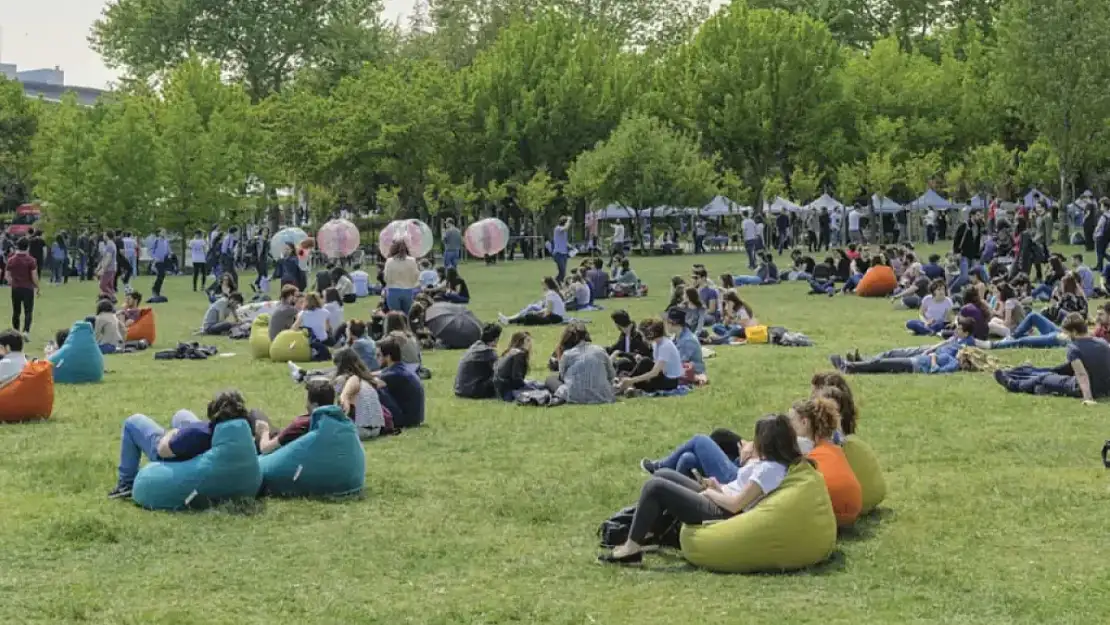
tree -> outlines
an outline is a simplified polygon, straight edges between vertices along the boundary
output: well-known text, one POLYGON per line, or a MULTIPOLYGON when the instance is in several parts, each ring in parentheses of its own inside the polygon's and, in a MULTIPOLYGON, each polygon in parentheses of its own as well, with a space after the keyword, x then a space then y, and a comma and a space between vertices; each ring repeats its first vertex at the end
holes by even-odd
POLYGON ((1060 169, 1059 158, 1046 140, 1040 137, 1024 151, 1018 154, 1018 166, 1014 174, 1014 180, 1022 188, 1037 187, 1043 190, 1047 187, 1055 186, 1060 169))
POLYGON ((891 191, 894 185, 902 181, 903 177, 903 172, 899 166, 894 163, 892 151, 888 149, 871 153, 862 164, 862 181, 867 189, 871 196, 871 218, 869 222, 869 229, 873 238, 878 240, 881 230, 881 220, 879 216, 881 212, 881 202, 891 191))
POLYGON ((822 175, 816 167, 810 164, 795 167, 790 177, 790 188, 792 192, 794 200, 804 205, 809 203, 817 198, 822 178, 822 175))
POLYGON ((111 67, 123 68, 132 76, 143 78, 161 73, 195 54, 204 59, 218 62, 234 78, 244 82, 253 101, 257 102, 281 89, 300 68, 318 68, 330 77, 375 58, 374 50, 365 50, 366 43, 380 40, 380 0, 174 0, 112 0, 93 26, 89 42, 111 67))
POLYGON ((904 182, 906 186, 916 197, 921 195, 930 188, 933 181, 941 172, 941 155, 937 152, 930 152, 916 155, 905 161, 901 166, 904 173, 904 182))
POLYGON ((516 187, 516 201, 525 214, 530 216, 534 226, 543 213, 559 195, 559 189, 545 168, 541 168, 526 182, 516 187))
MULTIPOLYGON (((1106 121, 1110 116, 1110 63, 1105 62, 1106 50, 1110 48, 1110 4, 1099 0, 1009 0, 1002 8, 999 26, 998 68, 1001 83, 1014 100, 1017 114, 1037 129, 1058 157, 1061 204, 1068 205, 1073 177, 1091 160, 1091 146, 1106 142, 1106 121)), ((1067 220, 1063 220, 1062 239, 1069 238, 1067 220)))
POLYGON ((950 167, 945 176, 945 189, 952 199, 968 198, 967 189, 969 185, 968 179, 967 168, 963 163, 959 163, 950 167))
POLYGON ((156 103, 149 94, 127 94, 104 106, 103 116, 94 130, 93 148, 84 179, 84 189, 95 208, 94 218, 98 225, 125 228, 142 231, 149 230, 161 213, 153 211, 160 194, 158 179, 160 167, 157 133, 154 121, 156 103))
MULTIPOLYGON (((656 118, 640 114, 634 114, 625 118, 609 137, 581 155, 575 160, 569 171, 568 191, 573 196, 606 204, 613 203, 638 209, 651 208, 662 205, 677 206, 701 206, 708 202, 717 191, 716 160, 702 155, 696 141, 656 118)), ((639 220, 633 220, 633 229, 639 228, 639 220)))
POLYGON ((776 10, 754 10, 739 1, 723 9, 702 26, 692 41, 659 66, 654 77, 656 91, 649 99, 651 111, 701 139, 705 152, 720 154, 724 165, 739 173, 757 191, 773 172, 787 170, 800 155, 817 162, 836 162, 827 152, 826 138, 838 136, 851 116, 845 114, 839 77, 842 58, 840 49, 825 26, 809 17, 776 10))
POLYGON ((855 203, 862 194, 864 185, 863 168, 861 164, 857 163, 844 163, 839 166, 836 173, 836 185, 837 193, 842 200, 850 205, 855 203))
POLYGON ((95 126, 90 110, 78 105, 74 94, 68 92, 57 106, 51 107, 45 112, 32 143, 32 156, 35 172, 35 196, 51 205, 44 219, 49 230, 76 229, 92 224, 96 218, 96 202, 86 187, 85 180, 93 161, 95 146, 93 133, 95 126))
POLYGON ((40 106, 38 102, 27 97, 19 83, 0 76, 0 211, 10 210, 27 201, 32 187, 32 143, 39 125, 40 106))
POLYGON ((967 160, 967 178, 977 193, 987 196, 1001 196, 1011 184, 1014 161, 1014 153, 1000 143, 996 142, 973 149, 967 160))

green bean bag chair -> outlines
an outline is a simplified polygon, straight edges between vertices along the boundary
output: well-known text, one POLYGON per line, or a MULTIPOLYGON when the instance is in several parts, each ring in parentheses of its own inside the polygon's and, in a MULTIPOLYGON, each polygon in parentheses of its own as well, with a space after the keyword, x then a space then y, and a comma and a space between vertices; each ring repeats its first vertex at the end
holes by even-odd
POLYGON ((845 438, 842 448, 855 475, 860 484, 863 497, 863 504, 860 514, 867 514, 885 499, 887 492, 887 486, 877 457, 872 447, 854 434, 845 438))
POLYGON ((96 341, 92 325, 84 320, 73 324, 64 344, 47 358, 53 366, 54 381, 58 384, 80 384, 101 382, 104 376, 104 358, 96 341))
POLYGON ((218 424, 214 430, 211 449, 195 458, 179 462, 150 462, 139 471, 133 486, 133 500, 144 508, 154 510, 168 510, 203 509, 221 500, 257 497, 263 481, 251 425, 242 418, 218 424))
POLYGON ((278 334, 270 346, 269 357, 276 362, 311 362, 311 350, 308 337, 302 330, 286 330, 278 334))
POLYGON ((748 511, 724 521, 706 525, 686 525, 681 529, 680 540, 684 557, 696 566, 722 573, 740 573, 793 570, 815 565, 826 559, 835 548, 837 526, 828 492, 822 477, 812 465, 803 461, 791 467, 781 486, 748 511))
POLYGON ((271 495, 291 497, 335 497, 356 494, 362 491, 365 485, 365 456, 355 425, 339 407, 334 405, 318 408, 312 413, 309 432, 291 443, 259 459, 263 477, 263 492, 271 495))
POLYGON ((249 340, 250 351, 253 358, 258 359, 270 359, 271 342, 269 336, 269 327, 270 315, 266 313, 262 313, 253 320, 249 340))

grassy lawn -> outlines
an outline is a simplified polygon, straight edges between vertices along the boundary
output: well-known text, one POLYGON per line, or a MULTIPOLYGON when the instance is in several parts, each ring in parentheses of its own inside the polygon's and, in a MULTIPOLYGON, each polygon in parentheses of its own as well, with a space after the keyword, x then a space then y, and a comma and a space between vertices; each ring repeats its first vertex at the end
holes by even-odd
MULTIPOLYGON (((212 392, 234 386, 281 425, 303 410, 303 391, 290 381, 284 364, 253 362, 245 342, 215 341, 231 357, 202 362, 155 362, 150 352, 109 357, 106 381, 98 386, 57 388, 55 415, 49 422, 0 427, 0 623, 464 623, 659 624, 729 622, 852 623, 1098 623, 1110 612, 1110 555, 1106 540, 1106 476, 1095 456, 1110 433, 1105 406, 1085 408, 1076 400, 1008 395, 987 375, 856 377, 852 382, 861 409, 860 432, 880 454, 891 492, 881 512, 841 539, 831 563, 793 575, 727 576, 694 571, 677 559, 650 556, 643 571, 595 566, 595 528, 616 509, 635 501, 643 479, 638 459, 658 456, 692 434, 725 425, 747 435, 759 415, 782 411, 807 394, 810 374, 828 367, 827 355, 857 347, 865 353, 918 342, 902 326, 915 313, 892 310, 889 301, 807 296, 804 283, 743 289, 761 321, 804 332, 818 342, 815 348, 726 347, 708 364, 712 385, 684 398, 626 400, 613 406, 528 409, 497 402, 457 401, 450 390, 460 352, 430 352, 427 427, 366 445, 368 482, 365 498, 343 503, 267 500, 250 507, 189 514, 153 513, 104 497, 114 483, 121 420, 139 411, 164 422, 182 406, 201 413, 212 392)), ((554 265, 536 261, 494 266, 463 265, 479 317, 489 320, 539 297, 539 281, 554 265)), ((44 289, 33 334, 36 354, 54 331, 93 312, 94 288, 86 283, 44 289)), ((170 304, 158 307, 159 347, 188 338, 208 305, 183 276, 167 281, 170 304)), ((605 301, 610 308, 626 305, 636 318, 657 314, 666 303, 668 277, 689 274, 688 258, 635 260, 635 268, 652 288, 648 299, 605 301)), ((712 275, 745 266, 741 253, 702 256, 712 275)), ((535 378, 561 330, 536 329, 535 378)), ((598 342, 610 343, 614 333, 607 313, 584 313, 598 342)), ((1056 351, 1000 353, 1002 362, 1054 362, 1064 354, 1056 351)), ((347 319, 368 315, 370 303, 347 306, 347 319)), ((152 278, 143 276, 136 287, 148 294, 152 278)))

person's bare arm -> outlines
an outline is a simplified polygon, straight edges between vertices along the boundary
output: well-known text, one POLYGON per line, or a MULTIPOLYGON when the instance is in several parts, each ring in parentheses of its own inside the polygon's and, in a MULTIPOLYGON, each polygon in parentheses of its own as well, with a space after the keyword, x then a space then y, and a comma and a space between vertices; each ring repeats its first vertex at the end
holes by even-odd
POLYGON ((302 329, 302 319, 300 314, 298 314, 295 319, 294 323, 290 329, 293 330, 298 330, 302 329))
POLYGON ((352 375, 347 378, 340 394, 340 405, 344 412, 349 412, 354 402, 361 387, 361 380, 356 376, 352 375))
POLYGON ((1070 363, 1082 395, 1083 403, 1089 405, 1095 404, 1091 389, 1090 378, 1088 373, 1081 360, 1077 359, 1070 363))
POLYGON ((623 383, 627 386, 635 385, 634 384, 652 379, 662 374, 664 366, 663 361, 655 361, 653 368, 649 371, 639 376, 626 378, 623 383))
POLYGON ((175 457, 173 452, 170 446, 170 442, 176 434, 178 430, 176 429, 171 429, 163 435, 158 444, 157 449, 157 453, 160 458, 167 459, 171 459, 175 457))
POLYGON ((265 454, 271 453, 281 447, 279 435, 275 435, 271 433, 270 426, 264 422, 259 422, 258 425, 259 430, 258 435, 258 444, 260 453, 265 454))
POLYGON ((702 495, 717 505, 733 514, 737 514, 757 500, 764 494, 758 483, 751 481, 737 494, 727 494, 723 492, 712 489, 707 489, 702 491, 702 495))

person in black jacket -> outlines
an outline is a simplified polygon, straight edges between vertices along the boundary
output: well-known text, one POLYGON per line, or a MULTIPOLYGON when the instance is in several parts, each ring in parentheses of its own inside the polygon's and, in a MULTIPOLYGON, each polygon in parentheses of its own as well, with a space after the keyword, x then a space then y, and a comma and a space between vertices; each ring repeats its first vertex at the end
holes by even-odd
MULTIPOLYGON (((962 285, 968 283, 968 274, 970 266, 981 257, 981 240, 983 229, 982 212, 976 209, 971 209, 968 214, 967 219, 957 227, 953 241, 953 253, 960 257, 959 264, 960 275, 953 280, 953 284, 962 285)), ((951 283, 949 287, 950 291, 954 288, 951 283)))
POLYGON ((645 338, 625 310, 616 310, 611 314, 611 318, 620 332, 614 343, 606 349, 615 368, 619 372, 631 372, 640 358, 652 356, 652 346, 645 338))

